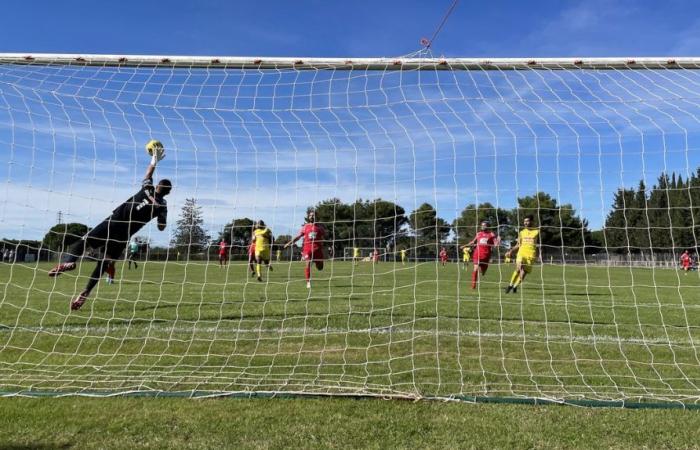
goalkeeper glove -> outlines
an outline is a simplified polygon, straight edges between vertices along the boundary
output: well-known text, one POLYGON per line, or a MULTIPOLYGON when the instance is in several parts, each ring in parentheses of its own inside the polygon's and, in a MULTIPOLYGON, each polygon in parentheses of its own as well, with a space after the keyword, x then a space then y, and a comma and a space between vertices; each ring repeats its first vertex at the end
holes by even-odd
POLYGON ((151 165, 155 166, 160 161, 165 158, 165 150, 161 142, 156 140, 152 140, 147 143, 146 148, 147 152, 151 155, 151 165))

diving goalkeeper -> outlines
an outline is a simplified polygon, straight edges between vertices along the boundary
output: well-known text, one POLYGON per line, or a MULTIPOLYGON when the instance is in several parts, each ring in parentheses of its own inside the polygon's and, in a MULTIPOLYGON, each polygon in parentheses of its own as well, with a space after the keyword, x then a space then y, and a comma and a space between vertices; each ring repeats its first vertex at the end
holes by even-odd
POLYGON ((162 231, 166 228, 167 210, 167 204, 164 197, 170 193, 173 184, 167 179, 159 180, 157 187, 153 185, 153 176, 157 163, 165 157, 165 152, 161 143, 157 141, 150 141, 146 147, 152 157, 145 174, 141 189, 114 210, 111 215, 91 230, 80 240, 73 244, 63 256, 63 261, 48 272, 49 277, 55 277, 66 271, 75 270, 77 261, 87 248, 103 249, 103 256, 97 260, 97 264, 91 275, 85 288, 71 302, 70 306, 73 311, 81 308, 104 272, 114 269, 113 262, 118 259, 132 236, 138 232, 148 222, 157 217, 158 230, 162 231))

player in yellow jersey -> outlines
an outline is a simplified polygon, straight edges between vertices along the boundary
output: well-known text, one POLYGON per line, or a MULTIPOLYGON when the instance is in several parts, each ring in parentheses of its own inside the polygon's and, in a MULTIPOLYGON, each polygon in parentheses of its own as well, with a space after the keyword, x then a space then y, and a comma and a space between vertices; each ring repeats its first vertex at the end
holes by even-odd
POLYGON ((267 265, 269 270, 273 270, 270 264, 271 247, 273 242, 273 235, 270 229, 265 224, 263 220, 258 220, 253 231, 253 236, 255 243, 255 256, 257 280, 262 282, 261 267, 263 262, 267 265))
POLYGON ((281 261, 282 251, 279 249, 277 249, 276 252, 276 261, 279 262, 281 261))
POLYGON ((405 265, 407 260, 407 250, 405 249, 401 249, 400 252, 401 259, 402 265, 405 265))
POLYGON ((534 218, 529 215, 524 218, 524 228, 520 231, 517 244, 513 247, 505 254, 506 258, 510 258, 513 253, 517 250, 516 257, 516 269, 512 275, 509 286, 505 290, 506 294, 512 291, 513 293, 517 292, 517 288, 531 271, 534 264, 537 258, 539 238, 539 229, 533 228, 534 218))
POLYGON ((356 247, 353 247, 353 256, 352 256, 354 264, 357 264, 360 260, 360 248, 356 247))
POLYGON ((462 249, 463 261, 466 270, 469 266, 469 265, 471 258, 471 245, 467 244, 460 247, 462 249))

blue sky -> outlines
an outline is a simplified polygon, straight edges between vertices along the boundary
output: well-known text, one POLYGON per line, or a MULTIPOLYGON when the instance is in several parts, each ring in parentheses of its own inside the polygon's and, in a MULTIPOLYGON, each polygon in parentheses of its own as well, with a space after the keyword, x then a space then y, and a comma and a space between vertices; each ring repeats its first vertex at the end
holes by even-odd
MULTIPOLYGON (((467 203, 487 201, 512 208, 516 198, 541 189, 572 205, 598 228, 618 186, 634 186, 642 176, 652 184, 661 169, 690 173, 700 164, 697 150, 700 145, 700 72, 676 71, 559 73, 555 72, 368 73, 334 71, 258 73, 154 70, 0 66, 0 237, 41 238, 61 210, 67 219, 94 225, 134 191, 147 162, 142 146, 150 137, 163 140, 169 154, 157 172, 172 179, 177 187, 170 200, 172 223, 185 197, 197 197, 212 235, 233 217, 264 218, 278 234, 296 229, 307 206, 325 198, 383 198, 396 201, 410 211, 425 200, 437 206, 440 215, 451 221, 467 203)), ((168 9, 156 2, 120 2, 118 6, 72 1, 4 4, 2 52, 350 57, 397 56, 417 51, 420 37, 430 36, 450 2, 268 2, 264 8, 249 2, 169 2, 168 9)), ((433 46, 435 56, 486 57, 700 56, 700 8, 692 2, 491 2, 460 2, 433 46)), ((142 233, 160 244, 170 236, 147 227, 142 233)))

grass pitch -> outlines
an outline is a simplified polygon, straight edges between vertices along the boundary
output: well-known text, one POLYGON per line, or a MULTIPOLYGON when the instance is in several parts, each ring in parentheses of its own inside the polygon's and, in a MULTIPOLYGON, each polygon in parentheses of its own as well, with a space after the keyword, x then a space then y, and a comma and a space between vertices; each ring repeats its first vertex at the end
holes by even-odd
POLYGON ((306 290, 301 263, 277 263, 262 284, 249 276, 245 263, 233 263, 225 270, 212 263, 145 262, 134 271, 119 263, 116 284, 101 283, 80 312, 69 312, 70 297, 82 289, 94 264, 86 261, 75 271, 53 280, 46 275, 51 264, 0 264, 0 386, 4 393, 35 392, 107 394, 139 391, 189 394, 193 392, 281 392, 330 393, 417 397, 532 397, 573 400, 696 401, 700 398, 700 362, 697 343, 700 338, 700 279, 696 272, 686 276, 672 269, 642 269, 544 265, 535 268, 516 295, 502 292, 514 266, 492 265, 477 291, 469 288, 469 273, 460 265, 412 264, 327 262, 324 272, 313 272, 313 288, 306 290))

